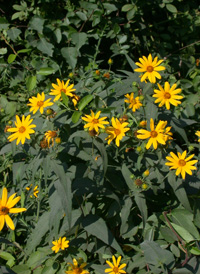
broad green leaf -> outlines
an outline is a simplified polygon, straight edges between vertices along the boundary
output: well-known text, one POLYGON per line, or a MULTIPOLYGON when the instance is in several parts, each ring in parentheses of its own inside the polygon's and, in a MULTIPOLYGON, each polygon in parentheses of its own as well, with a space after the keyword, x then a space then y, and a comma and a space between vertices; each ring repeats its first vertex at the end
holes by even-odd
POLYGON ((37 73, 37 74, 42 75, 50 75, 55 73, 55 69, 50 67, 46 67, 44 68, 40 68, 39 72, 38 70, 37 73))
POLYGON ((73 70, 76 67, 78 54, 77 51, 76 47, 65 47, 61 49, 61 53, 62 55, 66 60, 73 70))
POLYGON ((148 215, 146 201, 145 197, 143 193, 135 193, 135 201, 141 213, 143 222, 143 229, 145 226, 148 215))
POLYGON ((195 255, 198 255, 199 257, 200 253, 200 249, 196 247, 192 247, 189 249, 190 253, 191 253, 195 255))
POLYGON ((62 39, 62 34, 60 29, 58 27, 54 32, 58 45, 61 41, 62 39))
POLYGON ((126 183, 130 190, 134 190, 134 186, 133 188, 134 184, 133 179, 130 178, 130 177, 132 174, 129 170, 125 164, 123 164, 122 167, 122 174, 124 178, 126 183))
POLYGON ((4 30, 8 28, 10 24, 8 22, 6 18, 2 17, 0 17, 0 30, 4 30))
POLYGON ((7 48, 0 48, 0 55, 3 55, 7 53, 7 48))
POLYGON ((21 33, 21 30, 17 28, 12 28, 8 30, 7 33, 10 38, 14 43, 16 39, 21 33))
POLYGON ((85 13, 78 11, 77 10, 76 14, 82 21, 86 21, 87 19, 87 17, 85 13))
POLYGON ((100 153, 102 158, 103 165, 104 171, 104 176, 106 173, 108 162, 108 157, 106 151, 105 146, 103 142, 100 138, 99 139, 98 137, 93 140, 95 146, 96 146, 100 153))
POLYGON ((69 99, 69 97, 63 92, 61 92, 61 97, 63 101, 64 105, 68 107, 69 99))
POLYGON ((31 49, 22 49, 16 52, 19 54, 20 53, 24 53, 31 52, 33 50, 31 49))
POLYGON ((53 55, 53 51, 54 45, 48 42, 47 41, 45 38, 41 38, 37 45, 38 51, 39 49, 42 53, 47 54, 47 55, 52 57, 53 55))
POLYGON ((0 258, 1 258, 7 261, 9 260, 13 260, 14 262, 15 258, 9 253, 4 251, 0 251, 0 258))
POLYGON ((78 122, 80 117, 82 114, 82 112, 78 111, 74 111, 73 115, 72 116, 72 121, 74 124, 78 122))
POLYGON ((123 12, 126 12, 132 9, 133 7, 134 9, 134 5, 132 4, 127 4, 123 6, 122 9, 123 12))
POLYGON ((17 55, 13 54, 11 54, 9 55, 7 60, 9 64, 13 62, 14 62, 15 58, 16 60, 17 55))
POLYGON ((43 30, 43 26, 45 21, 46 20, 42 18, 36 15, 37 16, 34 16, 30 21, 29 26, 32 30, 33 29, 42 34, 43 30))
POLYGON ((31 270, 29 268, 26 264, 20 264, 22 265, 17 265, 12 268, 17 274, 26 274, 24 273, 28 274, 31 274, 31 270))
POLYGON ((78 33, 74 33, 71 35, 72 41, 75 45, 75 46, 77 49, 78 50, 84 45, 86 44, 87 38, 87 34, 83 32, 76 32, 78 33))
POLYGON ((26 80, 26 86, 29 92, 30 91, 31 91, 35 88, 37 80, 36 76, 28 76, 26 80))
POLYGON ((86 95, 86 96, 82 98, 78 104, 78 109, 81 111, 92 101, 93 97, 93 95, 86 95))
POLYGON ((184 240, 188 243, 195 240, 195 238, 184 228, 172 222, 171 223, 171 224, 176 231, 183 239, 184 240))
POLYGON ((89 214, 83 219, 82 224, 84 229, 90 234, 96 237, 105 243, 109 246, 113 248, 117 251, 122 255, 123 255, 123 252, 120 246, 107 226, 104 220, 98 216, 96 215, 89 214))
POLYGON ((172 13, 177 13, 178 12, 176 7, 174 5, 170 4, 166 4, 166 7, 168 10, 169 11, 172 13))

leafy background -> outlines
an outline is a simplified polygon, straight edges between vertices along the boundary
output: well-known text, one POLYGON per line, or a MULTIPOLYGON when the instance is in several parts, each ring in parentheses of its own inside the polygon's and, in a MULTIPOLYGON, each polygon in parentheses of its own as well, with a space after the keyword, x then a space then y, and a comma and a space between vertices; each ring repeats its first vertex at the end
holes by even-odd
POLYGON ((61 274, 66 270, 67 262, 71 262, 73 257, 87 261, 90 273, 104 273, 106 259, 110 259, 113 254, 120 254, 127 265, 126 273, 172 273, 177 274, 199 273, 200 208, 199 197, 199 171, 183 180, 174 176, 165 165, 165 157, 171 149, 175 151, 190 150, 199 160, 199 145, 194 132, 199 129, 200 81, 199 56, 200 44, 199 40, 200 22, 198 1, 169 0, 111 1, 55 1, 51 0, 25 1, 11 0, 0 4, 1 16, 0 20, 1 42, 0 55, 1 91, 0 104, 1 134, 0 138, 1 186, 6 186, 12 193, 16 191, 21 195, 21 205, 27 208, 26 213, 13 217, 17 225, 15 231, 3 230, 0 239, 1 243, 0 260, 2 273, 37 274, 61 274), (69 108, 68 102, 52 105, 53 115, 34 115, 34 122, 37 126, 37 131, 33 138, 22 146, 17 146, 13 143, 8 143, 5 127, 12 124, 15 119, 15 114, 29 114, 28 98, 44 91, 48 99, 52 83, 56 83, 57 78, 65 81, 70 78, 82 100, 77 110, 69 108), (124 113, 124 95, 131 92, 143 97, 143 107, 135 113, 128 112, 131 131, 118 148, 114 145, 107 146, 104 133, 94 138, 84 131, 81 116, 90 113, 90 109, 99 110, 110 119, 114 116, 122 117, 124 113), (137 73, 133 72, 137 59, 150 53, 163 59, 167 69, 162 75, 162 81, 177 82, 183 92, 184 100, 180 106, 169 111, 157 108, 152 99, 153 88, 151 84, 141 83, 137 73), (173 129, 174 139, 169 148, 147 151, 143 142, 139 141, 134 134, 141 120, 165 119, 173 129), (40 142, 47 130, 58 130, 62 143, 49 149, 41 149, 40 142), (70 246, 66 251, 55 254, 51 252, 52 240, 65 235, 70 241, 70 246), (31 184, 38 185, 40 191, 37 199, 31 198, 25 188, 31 184), (140 178, 148 185, 148 189, 137 188, 134 182, 136 178, 140 178), (143 173, 147 168, 151 174, 146 178, 143 173), (113 60, 113 65, 108 64, 109 57, 113 60), (109 79, 103 75, 109 72, 109 79), (96 70, 100 70, 100 75, 96 75, 96 70))

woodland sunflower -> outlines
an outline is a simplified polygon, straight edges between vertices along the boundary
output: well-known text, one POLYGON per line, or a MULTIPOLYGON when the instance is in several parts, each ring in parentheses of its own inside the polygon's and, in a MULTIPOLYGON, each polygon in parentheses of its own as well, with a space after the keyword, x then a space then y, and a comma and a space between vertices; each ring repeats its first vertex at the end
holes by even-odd
POLYGON ((169 111, 170 107, 170 103, 171 104, 175 106, 178 106, 178 104, 181 104, 181 101, 178 100, 180 100, 184 97, 182 96, 177 94, 181 92, 181 89, 176 89, 177 84, 173 84, 171 88, 170 89, 170 85, 167 81, 166 83, 165 81, 164 88, 159 84, 158 83, 159 90, 154 90, 155 95, 154 93, 153 97, 156 97, 155 103, 159 103, 159 105, 157 106, 161 107, 165 104, 166 107, 169 111))
MULTIPOLYGON (((200 132, 200 131, 198 131, 194 134, 196 135, 200 138, 200 132)), ((198 138, 198 142, 200 142, 200 139, 199 139, 198 138)))
POLYGON ((53 83, 52 84, 52 85, 54 89, 51 89, 50 95, 54 95, 55 96, 54 101, 54 102, 60 99, 62 91, 63 92, 68 96, 71 97, 75 96, 73 95, 75 94, 71 93, 77 89, 73 89, 74 85, 74 84, 69 85, 69 83, 70 79, 69 78, 65 84, 63 80, 61 82, 58 78, 57 81, 58 85, 57 85, 53 83))
POLYGON ((134 112, 142 106, 142 104, 139 99, 139 96, 135 98, 134 97, 134 93, 129 94, 131 95, 127 94, 124 96, 128 99, 125 99, 125 102, 129 104, 129 108, 132 109, 133 113, 134 112))
POLYGON ((52 131, 50 130, 46 132, 45 135, 45 141, 46 139, 48 143, 48 147, 50 147, 50 141, 52 144, 52 148, 54 145, 54 139, 58 136, 57 131, 52 131))
POLYGON ((140 68, 135 69, 134 71, 139 72, 144 72, 144 73, 141 78, 141 82, 145 81, 146 78, 148 78, 151 83, 155 83, 156 82, 156 78, 161 79, 161 75, 157 72, 160 71, 165 70, 165 67, 163 66, 159 66, 163 61, 164 60, 159 60, 158 62, 158 57, 155 57, 153 61, 152 59, 152 55, 150 53, 147 59, 144 55, 143 58, 139 58, 140 63, 138 62, 135 63, 136 65, 140 67, 140 68))
POLYGON ((187 151, 185 151, 181 154, 179 151, 177 155, 172 152, 170 152, 171 157, 169 156, 166 157, 166 159, 170 162, 166 162, 165 165, 170 166, 170 169, 176 169, 176 174, 177 176, 181 173, 182 178, 185 179, 186 172, 187 173, 190 175, 192 175, 192 170, 196 170, 197 168, 193 165, 198 162, 198 160, 194 160, 190 161, 194 156, 194 154, 193 154, 186 158, 187 151))
POLYGON ((87 265, 87 263, 83 263, 79 266, 78 267, 78 263, 76 259, 74 257, 73 262, 73 264, 69 263, 68 263, 70 266, 70 270, 65 271, 66 274, 89 274, 89 272, 83 268, 87 265))
POLYGON ((52 242, 53 245, 55 245, 51 248, 53 252, 54 250, 55 254, 56 252, 57 254, 60 249, 63 250, 69 247, 69 241, 66 241, 66 237, 60 237, 59 239, 52 242))
MULTIPOLYGON (((140 139, 147 139, 149 138, 148 142, 146 146, 146 149, 149 149, 153 144, 154 149, 157 149, 158 143, 165 145, 165 137, 164 135, 165 127, 167 123, 166 121, 161 121, 161 119, 156 127, 154 125, 154 121, 151 117, 150 124, 150 131, 143 129, 137 130, 137 138, 140 139)), ((169 133, 168 134, 169 136, 169 133)))
POLYGON ((29 106, 31 106, 30 111, 31 113, 32 111, 34 115, 38 110, 39 110, 42 115, 44 111, 45 106, 46 107, 48 107, 53 105, 52 101, 51 103, 51 98, 46 100, 45 102, 45 96, 43 91, 42 94, 37 93, 37 97, 31 96, 33 97, 29 98, 30 103, 26 104, 29 106))
MULTIPOLYGON (((39 193, 38 186, 35 186, 33 190, 33 194, 37 199, 38 195, 37 194, 39 193)), ((26 190, 29 191, 30 191, 33 185, 31 183, 29 187, 26 187, 26 190)), ((31 198, 34 196, 30 195, 31 198)))
POLYGON ((16 197, 15 198, 16 193, 13 194, 8 198, 7 188, 4 187, 2 193, 2 197, 0 200, 0 232, 3 228, 6 221, 7 226, 12 230, 16 229, 12 220, 9 215, 9 213, 14 213, 14 214, 26 211, 26 208, 13 208, 21 198, 20 196, 16 197))
POLYGON ((122 257, 120 255, 117 259, 117 261, 115 257, 116 256, 112 256, 112 259, 113 263, 109 262, 111 261, 106 260, 107 265, 108 264, 110 268, 107 268, 105 269, 105 273, 114 274, 126 273, 126 271, 121 268, 123 268, 127 265, 125 263, 120 265, 120 262, 122 257))
POLYGON ((116 139, 115 140, 116 145, 119 147, 120 143, 120 139, 121 141, 124 136, 125 136, 125 132, 126 132, 131 129, 125 127, 130 123, 126 122, 120 123, 120 121, 116 118, 112 117, 111 121, 113 125, 106 128, 106 132, 108 135, 108 137, 104 140, 108 140, 108 144, 110 144, 112 140, 116 139))
POLYGON ((29 115, 25 118, 24 114, 21 121, 18 115, 16 115, 16 119, 15 124, 16 127, 12 127, 8 129, 7 128, 7 132, 15 132, 9 136, 8 139, 11 142, 17 139, 16 143, 17 145, 21 142, 23 145, 25 142, 25 138, 30 139, 30 134, 35 133, 35 131, 31 128, 35 128, 37 126, 33 124, 31 124, 33 120, 34 119, 30 119, 31 116, 29 115))
POLYGON ((84 128, 89 128, 89 131, 95 130, 97 134, 99 132, 99 128, 105 129, 103 128, 105 128, 104 124, 105 125, 110 123, 107 121, 103 121, 108 118, 107 117, 103 117, 99 118, 99 117, 101 113, 101 111, 98 111, 97 114, 93 114, 95 113, 91 110, 91 115, 84 115, 87 117, 82 117, 82 120, 86 121, 87 123, 88 124, 84 125, 84 128))

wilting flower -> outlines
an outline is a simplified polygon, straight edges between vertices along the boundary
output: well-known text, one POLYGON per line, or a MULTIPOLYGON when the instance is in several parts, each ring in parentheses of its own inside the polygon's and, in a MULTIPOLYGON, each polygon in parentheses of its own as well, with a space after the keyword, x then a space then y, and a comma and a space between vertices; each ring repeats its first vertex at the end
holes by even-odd
POLYGON ((175 106, 178 106, 178 104, 181 104, 181 101, 178 100, 180 100, 184 97, 182 96, 177 94, 181 92, 181 89, 176 89, 177 84, 173 84, 171 88, 168 82, 165 82, 164 88, 159 84, 158 83, 159 90, 154 90, 155 95, 154 93, 153 97, 157 97, 157 100, 156 98, 155 103, 159 103, 159 105, 157 106, 161 107, 165 104, 166 107, 169 111, 170 107, 170 103, 171 104, 175 106))
POLYGON ((158 66, 164 61, 162 60, 157 61, 158 59, 158 57, 155 57, 153 61, 152 59, 152 55, 150 53, 147 59, 144 55, 143 58, 139 58, 140 63, 138 62, 135 63, 136 65, 140 67, 140 68, 135 69, 134 71, 139 72, 144 72, 144 73, 141 78, 141 82, 145 81, 146 78, 148 78, 151 83, 155 83, 156 82, 156 78, 161 79, 161 75, 157 72, 160 71, 165 70, 165 67, 163 66, 158 66))
MULTIPOLYGON (((38 195, 37 194, 39 193, 38 186, 35 186, 33 190, 33 194, 37 199, 38 195)), ((25 189, 29 191, 32 187, 32 184, 31 183, 29 187, 25 187, 27 188, 25 189)), ((30 195, 31 198, 34 196, 30 195)))
POLYGON ((83 268, 87 265, 87 263, 83 263, 79 266, 78 267, 78 263, 76 259, 74 257, 73 262, 73 264, 69 263, 68 263, 70 266, 70 270, 64 272, 67 274, 89 274, 89 272, 83 268))
POLYGON ((110 74, 111 73, 107 72, 103 74, 103 77, 109 79, 110 78, 110 74))
POLYGON ((112 256, 112 259, 113 263, 109 262, 111 261, 106 260, 106 262, 109 266, 111 268, 106 268, 105 271, 105 273, 114 274, 126 273, 127 272, 122 269, 123 268, 127 265, 125 263, 121 265, 120 264, 121 258, 123 257, 119 256, 117 259, 117 261, 115 257, 116 256, 112 256))
POLYGON ((55 245, 51 248, 53 252, 54 251, 55 253, 59 253, 57 252, 61 249, 63 250, 69 247, 69 241, 66 241, 66 237, 60 237, 59 239, 52 242, 53 245, 55 245))
POLYGON ((178 156, 176 155, 172 152, 170 152, 171 157, 167 156, 166 159, 170 162, 166 162, 165 165, 170 166, 170 169, 177 169, 176 172, 177 177, 181 172, 181 175, 184 180, 185 178, 186 173, 188 173, 190 175, 192 175, 192 171, 190 170, 194 170, 198 169, 193 165, 199 161, 197 160, 188 161, 191 160, 193 158, 194 154, 190 155, 189 157, 185 158, 187 153, 187 151, 185 151, 181 154, 182 153, 178 152, 178 156))
POLYGON ((82 120, 86 121, 87 123, 88 124, 84 125, 84 128, 89 128, 89 131, 95 130, 97 134, 99 132, 99 128, 100 128, 104 129, 105 127, 104 125, 110 123, 107 121, 103 121, 108 118, 107 117, 103 117, 99 118, 99 117, 101 113, 101 111, 98 111, 97 114, 93 114, 95 113, 91 110, 91 115, 84 115, 87 117, 82 117, 82 120))
POLYGON ((62 91, 63 92, 68 96, 71 97, 75 96, 73 95, 75 94, 71 93, 77 89, 73 89, 74 85, 75 84, 72 84, 68 86, 70 80, 67 80, 66 84, 62 79, 62 83, 58 78, 57 81, 58 85, 57 85, 53 83, 52 84, 52 85, 54 89, 51 89, 50 95, 54 95, 55 96, 54 101, 54 102, 60 99, 62 91))
POLYGON ((131 95, 127 94, 124 96, 128 99, 125 99, 125 102, 129 104, 129 108, 131 108, 133 112, 134 112, 142 106, 141 101, 140 103, 139 97, 136 97, 134 100, 134 93, 129 94, 131 95))
MULTIPOLYGON (((198 131, 195 133, 199 138, 200 136, 200 131, 198 131)), ((198 142, 200 142, 200 139, 198 139, 198 142)))
POLYGON ((120 121, 116 118, 112 117, 111 121, 113 125, 106 128, 106 132, 108 135, 108 137, 104 140, 108 140, 108 144, 110 144, 112 140, 116 139, 115 140, 116 144, 119 148, 120 142, 125 135, 125 131, 126 132, 131 129, 125 127, 130 123, 126 122, 120 123, 120 121))
POLYGON ((18 115, 16 115, 16 119, 15 126, 17 127, 12 127, 8 129, 7 128, 7 132, 15 132, 9 136, 8 139, 11 142, 17 139, 17 143, 16 141, 17 146, 20 142, 23 144, 25 143, 25 138, 30 139, 30 134, 35 133, 35 131, 31 128, 35 128, 37 126, 33 124, 31 124, 33 120, 34 119, 30 119, 31 116, 29 115, 25 118, 24 114, 22 117, 22 122, 20 119, 18 115))
POLYGON ((50 130, 46 132, 45 135, 45 139, 46 139, 48 143, 48 147, 50 147, 50 141, 52 144, 52 148, 54 145, 54 140, 58 135, 57 136, 57 131, 52 131, 50 130))
MULTIPOLYGON (((152 144, 155 150, 156 148, 157 150, 158 143, 165 145, 165 139, 166 137, 164 135, 165 127, 167 123, 166 121, 159 121, 158 125, 157 125, 155 129, 154 124, 154 122, 152 118, 151 117, 150 124, 150 131, 143 129, 138 130, 137 133, 137 138, 140 139, 146 139, 150 138, 146 146, 146 149, 149 149, 152 144)), ((169 133, 168 134, 169 136, 169 133)))
POLYGON ((2 193, 2 197, 0 200, 0 232, 3 228, 6 221, 7 226, 12 230, 16 229, 12 220, 9 215, 9 213, 14 213, 14 214, 26 211, 26 208, 13 208, 21 198, 20 196, 16 197, 15 198, 16 193, 12 194, 8 199, 7 194, 7 189, 8 188, 4 187, 2 193))
POLYGON ((48 107, 53 105, 52 101, 51 103, 51 98, 46 100, 45 102, 45 96, 43 91, 42 94, 37 93, 37 97, 31 96, 33 97, 29 98, 30 103, 26 104, 29 106, 31 106, 30 111, 31 113, 32 111, 34 115, 38 110, 39 110, 42 115, 44 111, 45 106, 46 107, 48 107))

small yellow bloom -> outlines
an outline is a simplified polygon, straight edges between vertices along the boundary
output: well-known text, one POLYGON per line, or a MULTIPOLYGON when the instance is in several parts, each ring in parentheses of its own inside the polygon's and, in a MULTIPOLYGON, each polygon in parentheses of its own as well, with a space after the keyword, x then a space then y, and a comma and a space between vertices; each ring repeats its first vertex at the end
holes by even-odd
POLYGON ((115 138, 115 142, 118 147, 119 147, 120 143, 120 139, 121 141, 124 136, 125 136, 125 132, 126 132, 131 129, 125 127, 130 123, 126 122, 120 123, 120 121, 116 118, 112 117, 111 121, 113 125, 106 128, 106 132, 108 135, 108 137, 104 140, 108 140, 108 144, 110 144, 115 138))
POLYGON ((60 144, 61 143, 61 139, 62 138, 59 137, 55 138, 55 142, 56 144, 60 144))
POLYGON ((155 95, 154 93, 153 97, 157 97, 157 100, 156 98, 155 103, 159 103, 159 105, 157 106, 161 107, 165 104, 166 107, 169 111, 170 107, 170 103, 171 104, 175 106, 178 106, 178 104, 181 104, 181 101, 178 100, 180 100, 184 97, 182 96, 177 94, 181 92, 181 89, 176 89, 177 84, 173 84, 171 88, 168 82, 165 82, 164 88, 159 84, 158 83, 159 90, 154 90, 155 95))
POLYGON ((30 134, 35 133, 35 131, 31 128, 35 128, 37 126, 33 124, 31 124, 33 120, 34 119, 30 119, 31 116, 29 115, 25 118, 24 114, 21 121, 18 115, 16 115, 16 119, 15 126, 17 127, 12 127, 8 129, 7 128, 7 132, 15 132, 9 136, 8 139, 11 142, 17 139, 17 143, 16 141, 17 146, 20 142, 23 144, 25 143, 25 138, 30 139, 30 134))
POLYGON ((148 188, 148 185, 145 183, 142 184, 142 189, 145 190, 148 188))
POLYGON ((103 117, 99 118, 99 117, 101 113, 101 111, 98 111, 97 114, 93 114, 95 113, 91 110, 91 115, 85 115, 85 117, 82 117, 82 120, 86 121, 87 123, 88 124, 84 125, 84 128, 89 128, 89 131, 95 130, 97 134, 99 132, 99 128, 100 128, 104 129, 105 127, 104 125, 110 123, 107 121, 103 121, 108 118, 107 117, 103 117))
MULTIPOLYGON (((39 193, 38 186, 35 186, 33 190, 33 194, 37 199, 38 195, 37 194, 39 193)), ((32 188, 32 184, 28 187, 26 187, 26 191, 27 189, 28 191, 32 188)), ((34 196, 30 195, 31 198, 34 196)))
POLYGON ((74 76, 73 72, 70 72, 69 74, 69 78, 73 78, 74 76))
POLYGON ((182 153, 178 152, 178 156, 176 155, 172 152, 170 152, 171 157, 167 156, 166 159, 170 162, 166 162, 165 165, 170 166, 170 169, 176 169, 176 176, 177 176, 181 173, 182 178, 185 179, 185 176, 187 172, 190 175, 192 175, 192 171, 190 170, 194 170, 198 169, 193 165, 195 164, 199 161, 197 160, 188 161, 191 160, 194 156, 194 154, 190 155, 189 157, 185 158, 187 153, 187 151, 185 151, 181 154, 182 153))
POLYGON ((24 212, 22 211, 26 211, 26 208, 13 208, 21 198, 20 196, 16 197, 15 198, 16 193, 12 194, 8 199, 7 194, 7 189, 8 188, 4 187, 2 193, 2 197, 0 200, 0 232, 3 228, 6 221, 7 226, 12 230, 16 229, 12 220, 8 214, 11 213, 15 213, 13 214, 24 212))
POLYGON ((127 265, 125 263, 121 265, 120 264, 121 258, 123 257, 119 256, 117 259, 117 261, 115 257, 116 256, 112 256, 112 259, 113 263, 109 262, 111 261, 106 260, 106 262, 109 266, 111 268, 106 268, 105 271, 105 273, 114 274, 126 273, 127 272, 122 269, 123 268, 127 265))
POLYGON ((52 131, 50 130, 46 132, 45 135, 45 139, 46 139, 48 143, 48 147, 50 147, 50 141, 52 144, 52 148, 54 145, 54 140, 57 136, 57 131, 52 131))
POLYGON ((98 70, 95 71, 95 72, 98 77, 100 75, 100 71, 98 70))
POLYGON ((83 263, 79 266, 78 267, 78 263, 76 259, 74 257, 73 262, 73 264, 69 263, 68 263, 70 266, 70 270, 65 271, 66 274, 89 274, 89 272, 83 268, 87 265, 87 263, 83 263))
POLYGON ((31 113, 32 111, 34 115, 38 110, 39 110, 42 115, 44 111, 45 106, 46 107, 48 107, 53 105, 52 101, 51 103, 51 98, 46 100, 45 102, 45 96, 43 91, 42 94, 37 93, 37 97, 31 96, 33 97, 29 98, 29 101, 29 102, 31 102, 26 105, 31 106, 30 111, 31 113))
MULTIPOLYGON (((200 131, 198 131, 195 133, 199 138, 200 136, 200 131)), ((198 139, 198 142, 200 142, 200 139, 198 139)))
POLYGON ((53 245, 55 245, 51 248, 53 252, 54 251, 55 253, 59 253, 57 252, 61 249, 63 250, 69 247, 69 241, 66 241, 66 237, 60 237, 59 239, 52 242, 53 245))
POLYGON ((58 85, 57 85, 53 83, 52 84, 52 85, 54 89, 51 89, 50 95, 54 95, 55 96, 54 101, 54 102, 60 99, 61 97, 61 93, 64 92, 67 96, 72 97, 75 95, 72 92, 76 90, 77 89, 73 89, 74 85, 75 84, 72 84, 68 86, 70 80, 67 80, 66 84, 62 79, 62 83, 58 78, 57 81, 58 85))
POLYGON ((134 93, 129 94, 131 95, 127 94, 124 96, 128 99, 125 99, 125 102, 129 104, 129 108, 132 109, 133 113, 134 112, 142 106, 141 101, 140 103, 139 97, 136 97, 134 100, 134 93))
POLYGON ((144 129, 147 125, 147 121, 145 120, 144 120, 140 122, 139 125, 140 127, 144 127, 144 129))
POLYGON ((143 174, 144 174, 144 178, 145 177, 149 176, 150 173, 148 169, 146 170, 145 170, 143 174))
POLYGON ((111 65, 113 64, 113 60, 110 58, 109 57, 108 64, 111 65))
POLYGON ((72 101, 74 105, 75 109, 77 109, 76 106, 77 104, 80 100, 80 96, 79 96, 75 94, 74 95, 72 98, 72 101))
MULTIPOLYGON (((154 122, 152 118, 151 117, 150 124, 150 131, 143 129, 138 130, 137 133, 137 138, 140 139, 146 139, 150 138, 146 146, 146 149, 149 149, 153 144, 154 149, 157 149, 158 143, 165 145, 166 143, 166 137, 164 131, 165 131, 165 127, 167 123, 166 121, 159 121, 158 125, 157 125, 155 129, 154 124, 154 122)), ((169 133, 168 134, 169 136, 169 133)))
POLYGON ((157 72, 160 71, 165 70, 165 67, 163 66, 158 66, 164 61, 162 60, 157 61, 158 59, 158 57, 155 57, 153 61, 152 59, 152 55, 150 53, 147 59, 144 55, 143 58, 139 58, 140 63, 138 62, 135 63, 136 65, 140 67, 140 68, 135 69, 134 71, 139 72, 144 72, 144 73, 141 78, 141 82, 145 81, 146 78, 148 78, 151 83, 155 83, 156 82, 156 78, 161 79, 161 75, 157 72))

